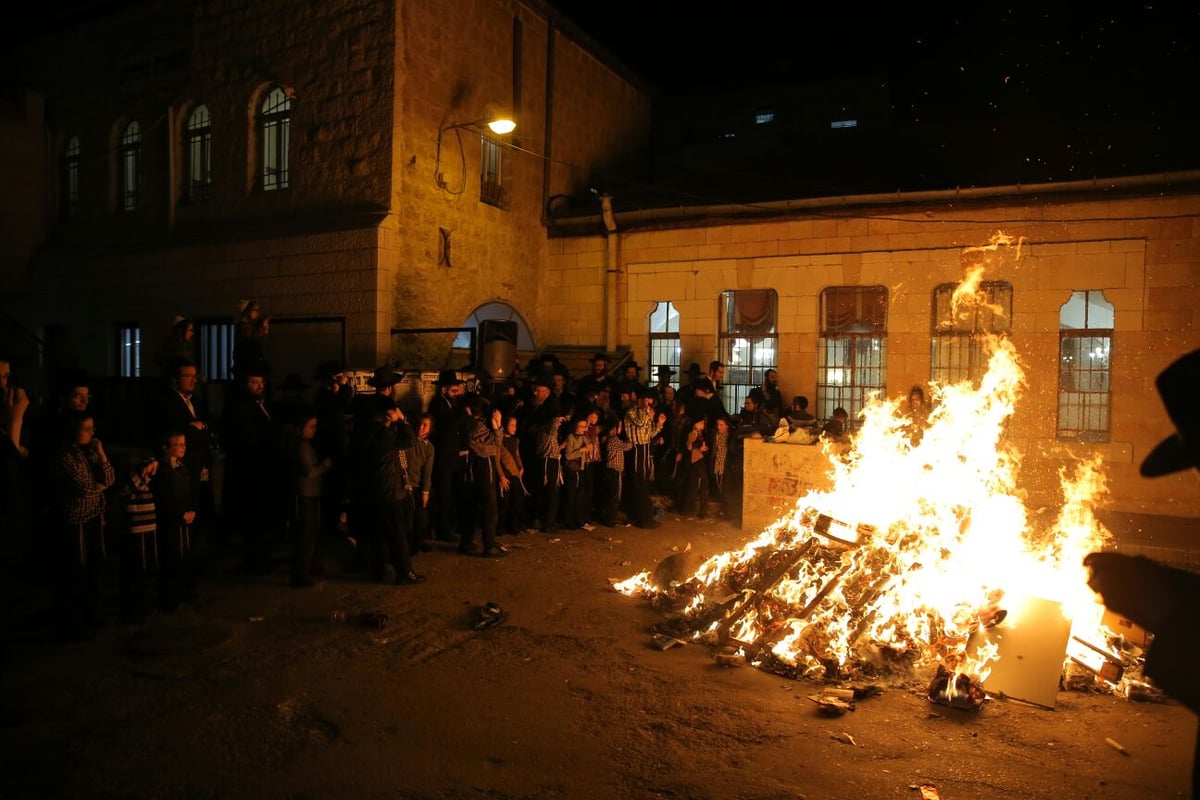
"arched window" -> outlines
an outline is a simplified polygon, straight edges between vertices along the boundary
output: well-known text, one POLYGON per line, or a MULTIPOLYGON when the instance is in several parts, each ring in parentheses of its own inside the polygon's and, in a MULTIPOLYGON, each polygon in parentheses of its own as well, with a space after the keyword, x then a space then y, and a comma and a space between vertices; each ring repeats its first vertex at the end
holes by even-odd
POLYGON ((120 178, 120 211, 135 211, 139 207, 142 187, 142 136, 137 121, 130 121, 123 130, 119 148, 120 178))
POLYGON ((1059 439, 1091 442, 1108 442, 1110 431, 1111 352, 1115 313, 1114 306, 1105 299, 1103 290, 1074 291, 1070 299, 1060 308, 1060 368, 1057 435, 1059 439))
POLYGON ((885 389, 888 296, 886 286, 837 286, 823 290, 820 297, 820 339, 818 347, 817 417, 829 420, 837 407, 845 408, 853 422, 866 403, 869 395, 885 389))
POLYGON ((677 383, 680 376, 681 351, 680 338, 680 320, 678 312, 670 301, 658 301, 649 316, 649 348, 648 373, 653 381, 660 366, 668 366, 675 374, 677 383))
POLYGON ((80 141, 78 136, 73 136, 68 139, 63 152, 61 165, 62 190, 60 211, 63 219, 73 218, 78 214, 79 197, 80 141))
POLYGON ((263 191, 273 191, 289 188, 289 153, 291 101, 281 88, 275 87, 266 95, 259 109, 258 124, 261 152, 260 186, 263 191))
MULTIPOLYGON (((528 326, 526 322, 518 311, 506 303, 496 301, 486 303, 475 309, 459 327, 478 329, 481 323, 486 320, 492 320, 513 321, 517 323, 517 339, 516 344, 518 349, 528 352, 536 349, 528 326)), ((452 345, 453 349, 469 349, 471 345, 471 339, 470 334, 464 331, 457 336, 452 345)))
POLYGON ((978 381, 987 369, 986 340, 988 336, 1008 336, 1011 332, 1013 291, 1010 282, 981 282, 973 295, 967 298, 956 296, 963 284, 943 284, 934 289, 931 348, 931 380, 941 384, 950 384, 965 380, 978 381))
POLYGON ((723 291, 720 298, 718 341, 720 356, 725 368, 725 379, 721 388, 722 398, 726 409, 740 409, 746 397, 753 388, 762 385, 765 371, 778 367, 777 292, 772 289, 723 291))
POLYGON ((211 118, 209 110, 206 105, 198 105, 189 116, 185 134, 185 142, 187 181, 187 198, 190 203, 208 199, 210 195, 211 185, 211 159, 212 139, 211 118))

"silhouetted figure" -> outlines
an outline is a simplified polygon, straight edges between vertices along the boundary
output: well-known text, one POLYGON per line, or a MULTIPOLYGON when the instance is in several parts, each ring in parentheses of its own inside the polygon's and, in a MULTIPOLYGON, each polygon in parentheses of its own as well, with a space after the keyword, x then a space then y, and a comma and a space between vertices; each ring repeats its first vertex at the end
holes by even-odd
MULTIPOLYGON (((1200 607, 1200 575, 1161 564, 1146 557, 1101 552, 1089 554, 1083 563, 1091 569, 1090 586, 1101 595, 1107 608, 1124 616, 1155 634, 1145 660, 1145 673, 1159 688, 1200 714, 1200 683, 1196 680, 1200 667, 1200 630, 1195 621, 1196 610, 1200 607)), ((1166 410, 1177 432, 1159 444, 1142 462, 1141 475, 1151 478, 1200 467, 1200 405, 1196 401, 1195 388, 1200 385, 1200 349, 1177 360, 1158 376, 1156 384, 1166 410)), ((1200 797, 1200 738, 1198 734, 1193 764, 1193 797, 1200 797)))

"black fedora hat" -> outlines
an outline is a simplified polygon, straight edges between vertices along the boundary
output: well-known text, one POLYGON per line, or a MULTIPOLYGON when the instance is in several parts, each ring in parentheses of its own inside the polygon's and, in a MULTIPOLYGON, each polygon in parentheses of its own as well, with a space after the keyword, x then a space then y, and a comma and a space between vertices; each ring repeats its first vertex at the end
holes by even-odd
POLYGON ((667 365, 660 365, 656 368, 655 375, 658 377, 669 377, 677 374, 667 365))
POLYGON ((603 361, 607 363, 609 359, 606 353, 600 352, 595 352, 589 360, 592 363, 603 361))
POLYGON ((1165 409, 1177 432, 1158 444, 1144 459, 1139 469, 1144 477, 1155 477, 1169 474, 1189 468, 1200 468, 1200 408, 1197 403, 1196 387, 1200 386, 1200 350, 1195 350, 1173 362, 1156 379, 1156 385, 1165 409))
POLYGON ((696 362, 692 362, 689 366, 685 374, 689 376, 699 376, 703 374, 700 365, 696 362))
POLYGON ((456 370, 450 369, 443 369, 439 371, 439 375, 437 379, 434 383, 436 386, 457 385, 465 382, 458 375, 456 370))
POLYGON ((344 372, 344 368, 340 361, 333 360, 320 362, 315 368, 313 378, 315 380, 329 380, 334 376, 344 372))
POLYGON ((403 377, 402 374, 396 372, 391 365, 383 365, 376 368, 371 378, 367 379, 366 383, 375 388, 386 388, 402 381, 403 377))

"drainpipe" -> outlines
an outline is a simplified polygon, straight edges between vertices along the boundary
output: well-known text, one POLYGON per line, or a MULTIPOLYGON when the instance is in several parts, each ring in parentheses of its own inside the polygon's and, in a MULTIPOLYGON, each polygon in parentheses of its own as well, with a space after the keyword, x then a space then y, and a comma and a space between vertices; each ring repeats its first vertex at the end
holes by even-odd
POLYGON ((176 141, 175 135, 177 107, 172 104, 167 106, 166 113, 167 137, 167 164, 168 174, 167 223, 168 231, 173 231, 175 227, 178 196, 177 179, 177 149, 174 145, 176 141))
POLYGON ((612 209, 612 197, 606 194, 601 196, 602 216, 606 232, 605 241, 605 272, 603 309, 604 317, 604 344, 606 353, 615 350, 615 335, 617 327, 617 283, 619 271, 619 248, 620 240, 612 209))
POLYGON ((544 108, 543 174, 542 185, 541 213, 542 223, 547 227, 550 223, 548 205, 550 194, 552 157, 553 153, 553 106, 555 43, 558 28, 552 15, 547 24, 546 81, 545 85, 544 108))

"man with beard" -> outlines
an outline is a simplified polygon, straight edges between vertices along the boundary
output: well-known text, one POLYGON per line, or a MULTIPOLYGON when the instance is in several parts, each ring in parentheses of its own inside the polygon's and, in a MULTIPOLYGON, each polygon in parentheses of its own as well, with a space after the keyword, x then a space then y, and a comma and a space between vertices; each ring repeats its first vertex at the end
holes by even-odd
POLYGON ((222 524, 241 537, 244 567, 251 572, 265 575, 271 568, 270 547, 281 539, 286 519, 287 474, 282 456, 278 428, 265 404, 265 370, 260 366, 247 366, 238 390, 227 405, 222 420, 226 458, 222 507, 222 524))
POLYGON ((465 473, 465 442, 460 441, 460 422, 464 414, 461 404, 464 383, 453 369, 443 369, 435 383, 437 391, 429 403, 428 413, 432 421, 432 442, 434 446, 433 479, 430 498, 431 518, 430 523, 435 538, 440 541, 454 541, 458 539, 456 502, 461 493, 462 480, 465 473))
POLYGON ((598 352, 590 358, 591 368, 591 373, 579 379, 576 383, 576 396, 585 397, 590 394, 598 394, 607 388, 610 392, 616 387, 616 382, 609 378, 607 374, 608 359, 606 353, 598 352))
POLYGON ((177 358, 169 366, 169 386, 161 401, 158 434, 160 438, 171 432, 181 432, 185 438, 186 450, 182 459, 188 473, 194 497, 196 515, 193 530, 211 523, 213 504, 211 475, 212 461, 212 441, 211 420, 207 405, 198 393, 198 369, 195 363, 177 358))

